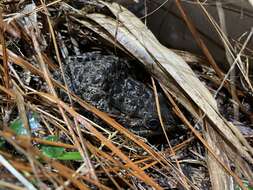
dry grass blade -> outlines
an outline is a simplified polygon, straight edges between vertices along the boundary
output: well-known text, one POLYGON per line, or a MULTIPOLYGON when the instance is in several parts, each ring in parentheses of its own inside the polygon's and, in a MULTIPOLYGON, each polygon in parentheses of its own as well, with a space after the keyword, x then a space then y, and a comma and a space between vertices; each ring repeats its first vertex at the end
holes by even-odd
MULTIPOLYGON (((216 4, 219 17, 221 30, 223 31, 224 35, 228 36, 227 31, 226 20, 224 11, 221 3, 219 2, 216 3, 216 4)), ((233 65, 233 60, 231 55, 230 54, 228 48, 230 48, 226 46, 226 43, 224 43, 225 53, 226 51, 226 56, 227 60, 231 67, 232 63, 233 65)), ((233 103, 234 115, 234 119, 238 120, 239 118, 239 109, 238 105, 234 104, 233 103)), ((236 101, 236 99, 238 99, 236 92, 236 88, 235 85, 230 85, 232 98, 236 101)), ((235 77, 236 71, 235 73, 235 68, 231 71, 230 76, 230 78, 231 84, 235 84, 235 77)), ((223 41, 225 41, 224 39, 223 41)))
MULTIPOLYGON (((33 27, 28 29, 30 30, 32 35, 31 35, 35 50, 37 54, 38 59, 38 63, 39 62, 44 75, 44 77, 47 83, 52 94, 56 97, 57 97, 57 94, 55 90, 48 70, 39 46, 39 44, 36 38, 33 27)), ((59 106, 59 109, 61 113, 63 118, 67 125, 72 137, 76 144, 79 149, 79 151, 87 163, 88 170, 90 173, 90 175, 92 178, 97 180, 97 178, 92 166, 92 165, 87 155, 85 150, 83 150, 73 130, 68 121, 67 117, 62 109, 59 106)), ((51 35, 54 37, 52 26, 51 26, 49 18, 47 17, 49 23, 51 35)), ((58 52, 57 45, 55 45, 56 51, 57 52, 58 52)), ((47 11, 44 4, 43 3, 43 8, 47 11)), ((58 61, 60 61, 59 56, 57 53, 58 61)))
MULTIPOLYGON (((219 157, 213 150, 212 148, 216 148, 215 147, 213 144, 209 145, 204 139, 201 135, 190 123, 185 117, 184 115, 176 104, 174 100, 172 98, 167 91, 167 95, 170 100, 171 104, 172 103, 175 110, 178 115, 182 120, 191 130, 194 134, 203 144, 207 149, 212 156, 213 157, 214 157, 217 162, 222 166, 229 175, 233 176, 236 182, 244 189, 245 189, 242 182, 236 174, 232 171, 230 169, 219 157)), ((214 168, 209 168, 212 169, 214 168)))
MULTIPOLYGON (((229 73, 232 71, 235 66, 236 65, 237 65, 240 71, 250 90, 253 91, 253 88, 251 83, 243 67, 243 64, 241 59, 241 55, 249 41, 252 35, 253 30, 251 26, 251 28, 247 38, 239 53, 235 56, 234 53, 233 49, 232 51, 232 46, 227 37, 222 30, 215 21, 212 17, 199 1, 198 2, 198 3, 206 16, 209 20, 213 26, 223 42, 227 48, 226 50, 227 50, 229 54, 232 58, 233 62, 231 65, 229 73)), ((225 76, 226 77, 222 80, 226 80, 227 77, 225 76)))
POLYGON ((17 142, 21 143, 25 141, 28 141, 29 139, 34 142, 46 145, 48 145, 62 147, 69 149, 77 149, 76 147, 70 144, 68 144, 57 142, 50 141, 41 139, 42 138, 38 138, 23 136, 16 136, 13 134, 9 132, 3 132, 4 136, 10 138, 15 138, 17 142))
POLYGON ((0 179, 0 187, 5 188, 16 190, 24 190, 26 189, 12 184, 10 183, 6 183, 8 182, 2 181, 0 179))
POLYGON ((213 57, 206 46, 204 42, 201 38, 199 34, 187 15, 186 14, 181 5, 180 0, 176 0, 176 4, 181 14, 181 15, 186 23, 191 32, 200 48, 201 48, 203 52, 209 61, 211 65, 217 74, 220 78, 223 78, 223 73, 216 63, 213 57))
MULTIPOLYGON (((3 76, 4 83, 7 89, 8 88, 10 87, 10 79, 8 65, 8 55, 6 49, 5 34, 5 30, 7 29, 6 25, 3 20, 3 11, 1 7, 0 9, 0 41, 2 45, 3 49, 3 65, 4 71, 3 69, 3 74, 4 78, 3 76)), ((8 108, 8 105, 7 106, 8 108)))
MULTIPOLYGON (((83 139, 80 130, 80 129, 76 124, 76 129, 78 133, 80 140, 82 146, 79 145, 77 146, 80 146, 80 149, 86 163, 87 169, 86 167, 86 171, 88 169, 92 178, 98 181, 98 179, 96 175, 92 164, 89 158, 87 150, 83 142, 83 139)), ((49 25, 50 32, 53 39, 54 48, 56 53, 57 60, 60 66, 61 71, 65 86, 66 86, 66 80, 64 74, 63 68, 60 57, 58 46, 56 42, 56 40, 52 24, 48 15, 47 16, 47 21, 49 25)), ((41 0, 42 5, 44 10, 45 10, 47 14, 49 14, 49 10, 48 12, 46 5, 42 2, 44 1, 41 0)), ((66 87, 68 96, 71 103, 72 105, 72 101, 68 87, 66 87)), ((64 117, 66 117, 65 115, 64 117)))
POLYGON ((159 118, 163 132, 166 138, 167 142, 169 145, 172 155, 173 156, 174 156, 176 164, 181 174, 182 172, 182 179, 179 180, 182 181, 183 185, 184 185, 185 189, 189 189, 189 187, 185 179, 186 177, 183 173, 182 169, 176 157, 175 151, 173 149, 171 145, 170 141, 166 132, 164 124, 162 119, 160 105, 158 96, 157 91, 157 90, 154 79, 152 77, 151 79, 152 83, 155 96, 156 105, 159 118))

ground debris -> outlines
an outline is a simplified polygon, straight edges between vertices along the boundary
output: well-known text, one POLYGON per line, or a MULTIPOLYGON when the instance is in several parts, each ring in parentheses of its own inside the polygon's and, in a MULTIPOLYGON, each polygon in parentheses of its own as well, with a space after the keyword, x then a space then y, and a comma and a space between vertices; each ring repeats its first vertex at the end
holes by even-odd
MULTIPOLYGON (((241 82, 235 83, 239 99, 234 100, 229 89, 225 85, 219 92, 215 91, 222 83, 219 77, 203 57, 177 50, 167 49, 161 45, 152 33, 133 15, 115 3, 88 0, 60 1, 36 1, 4 2, 3 17, 0 21, 0 26, 9 25, 1 34, 5 42, 1 44, 0 52, 3 61, 0 65, 0 154, 3 158, 0 162, 0 189, 10 188, 15 189, 34 187, 38 189, 211 189, 212 184, 207 156, 218 155, 216 147, 212 147, 212 155, 207 137, 210 127, 221 141, 220 146, 224 146, 224 154, 229 155, 223 167, 235 185, 245 179, 249 183, 252 176, 251 153, 248 144, 253 145, 252 118, 252 96, 248 88, 241 87, 241 82), (18 178, 10 172, 12 167, 23 177, 18 178), (238 129, 224 134, 230 124, 238 129), (10 77, 10 88, 4 81, 8 73, 10 77), (240 113, 235 117, 234 111, 235 103, 240 113), (8 71, 4 66, 7 59, 8 71), (236 151, 240 156, 235 160, 236 151), (232 135, 229 140, 226 135, 232 135), (231 150, 231 155, 226 151, 231 150), (10 164, 3 165, 6 161, 10 164), (138 35, 142 32, 143 36, 138 35)), ((145 13, 144 1, 119 1, 141 18, 145 13)), ((225 161, 217 157, 218 161, 225 161)))

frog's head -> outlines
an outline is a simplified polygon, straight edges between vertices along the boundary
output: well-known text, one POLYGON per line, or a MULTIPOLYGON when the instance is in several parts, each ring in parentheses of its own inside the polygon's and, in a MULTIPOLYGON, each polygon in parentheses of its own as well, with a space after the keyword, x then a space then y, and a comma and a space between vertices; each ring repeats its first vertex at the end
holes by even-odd
MULTIPOLYGON (((154 115, 143 120, 138 119, 138 122, 130 127, 130 130, 136 134, 141 135, 139 136, 147 137, 159 135, 163 134, 163 130, 162 127, 161 122, 156 112, 154 115)), ((164 128, 165 131, 167 132, 175 126, 175 121, 172 115, 171 114, 171 110, 170 110, 167 108, 163 109, 161 109, 162 120, 164 128)))
MULTIPOLYGON (((143 137, 147 137, 159 135, 163 134, 163 130, 161 124, 161 122, 158 116, 156 105, 154 102, 149 104, 149 108, 147 113, 144 108, 143 112, 129 117, 130 116, 123 115, 120 122, 132 132, 138 135, 143 137)), ((174 128, 175 124, 175 120, 173 116, 172 115, 172 111, 168 105, 164 97, 160 94, 159 95, 160 104, 160 108, 162 119, 162 120, 164 127, 167 132, 174 128)))

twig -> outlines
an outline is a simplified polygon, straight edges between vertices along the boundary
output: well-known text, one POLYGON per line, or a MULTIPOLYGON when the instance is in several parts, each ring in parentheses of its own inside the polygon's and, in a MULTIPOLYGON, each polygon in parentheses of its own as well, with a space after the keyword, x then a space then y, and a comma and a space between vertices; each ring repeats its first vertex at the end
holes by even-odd
POLYGON ((180 0, 175 0, 176 4, 184 20, 188 27, 195 39, 198 45, 201 49, 207 58, 209 62, 217 74, 220 78, 223 78, 223 73, 216 63, 213 57, 209 51, 203 40, 201 38, 198 32, 194 26, 192 22, 188 16, 186 14, 180 2, 180 0))
MULTIPOLYGON (((225 15, 221 2, 217 1, 216 3, 218 15, 219 17, 221 30, 223 31, 224 35, 228 36, 227 35, 227 31, 225 19, 225 15)), ((234 67, 230 74, 230 79, 231 83, 230 85, 232 98, 236 101, 238 99, 236 94, 235 77, 236 72, 234 67)), ((226 44, 223 39, 225 51, 227 60, 230 65, 230 67, 233 63, 233 59, 230 53, 226 44)), ((239 119, 239 109, 237 104, 233 103, 234 117, 234 119, 238 121, 239 119)))
POLYGON ((159 119, 162 129, 168 144, 171 151, 172 156, 175 160, 177 166, 180 173, 181 176, 182 174, 182 178, 181 180, 183 184, 186 189, 189 189, 189 187, 186 180, 185 181, 186 176, 185 176, 177 159, 176 156, 175 152, 172 147, 167 134, 165 128, 162 118, 160 107, 160 106, 157 90, 154 79, 153 78, 152 76, 151 78, 152 84, 155 97, 156 106, 159 119))
POLYGON ((6 182, 1 180, 0 183, 0 189, 1 187, 15 190, 25 190, 25 188, 21 187, 18 186, 11 183, 6 182))

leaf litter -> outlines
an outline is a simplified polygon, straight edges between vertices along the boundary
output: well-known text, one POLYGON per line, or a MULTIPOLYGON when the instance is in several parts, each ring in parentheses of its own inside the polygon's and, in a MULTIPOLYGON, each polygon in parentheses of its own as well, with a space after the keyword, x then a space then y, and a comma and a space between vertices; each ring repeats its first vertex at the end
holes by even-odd
MULTIPOLYGON (((208 189, 221 179, 225 179, 224 184, 232 180, 234 185, 234 189, 250 189, 253 181, 252 166, 252 130, 246 127, 251 121, 245 111, 240 110, 240 121, 232 121, 226 112, 233 107, 234 100, 227 97, 226 85, 218 92, 214 91, 222 84, 223 78, 205 63, 209 61, 186 52, 180 54, 178 50, 169 49, 162 45, 145 25, 133 14, 125 8, 116 3, 84 1, 78 8, 79 1, 53 1, 47 4, 42 1, 30 4, 24 1, 19 4, 5 5, 1 23, 2 36, 0 53, 2 57, 0 94, 1 100, 0 162, 2 167, 0 186, 16 188, 39 189, 137 189, 180 189, 208 189), (147 138, 133 133, 119 123, 113 116, 98 109, 76 95, 70 90, 64 78, 64 83, 60 83, 52 77, 52 72, 59 67, 64 76, 62 64, 65 58, 71 55, 80 55, 84 52, 98 50, 124 57, 139 65, 153 78, 153 86, 158 113, 160 109, 157 92, 162 93, 167 97, 167 102, 172 108, 177 119, 177 126, 176 131, 147 138), (58 93, 58 88, 68 94, 68 100, 62 100, 58 93), (220 171, 215 179, 213 169, 220 171)), ((239 102, 249 110, 251 109, 250 98, 246 98, 239 102)), ((241 97, 250 97, 250 91, 240 88, 241 97)), ((148 86, 152 85, 147 79, 148 86)), ((159 122, 163 122, 160 116, 159 122)))

